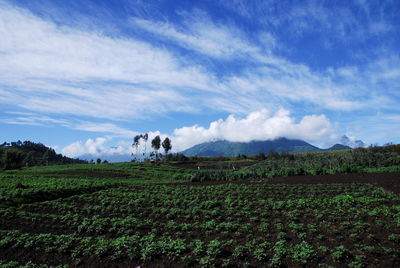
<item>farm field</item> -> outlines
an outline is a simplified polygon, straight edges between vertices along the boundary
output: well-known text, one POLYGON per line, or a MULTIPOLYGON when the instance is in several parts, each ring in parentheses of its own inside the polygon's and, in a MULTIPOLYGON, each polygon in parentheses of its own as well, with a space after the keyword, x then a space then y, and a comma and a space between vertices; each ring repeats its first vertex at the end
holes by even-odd
POLYGON ((189 182, 193 170, 171 166, 144 164, 123 163, 117 164, 57 166, 37 167, 0 173, 0 267, 218 267, 400 267, 400 173, 345 174, 312 176, 278 177, 261 180, 235 181, 189 182))

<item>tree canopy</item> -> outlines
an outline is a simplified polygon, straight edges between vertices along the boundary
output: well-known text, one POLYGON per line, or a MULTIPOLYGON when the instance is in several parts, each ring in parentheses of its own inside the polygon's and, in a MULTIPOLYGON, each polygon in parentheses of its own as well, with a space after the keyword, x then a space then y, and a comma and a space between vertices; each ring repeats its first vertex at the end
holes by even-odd
POLYGON ((168 154, 168 153, 172 148, 171 142, 169 138, 167 136, 162 143, 162 147, 163 147, 166 154, 168 154))

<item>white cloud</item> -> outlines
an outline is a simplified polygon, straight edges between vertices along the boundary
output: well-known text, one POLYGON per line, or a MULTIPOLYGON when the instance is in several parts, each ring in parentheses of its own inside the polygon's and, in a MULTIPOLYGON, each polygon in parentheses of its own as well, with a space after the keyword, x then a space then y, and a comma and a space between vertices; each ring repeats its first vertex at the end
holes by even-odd
POLYGON ((83 145, 81 141, 77 141, 73 143, 68 145, 61 150, 61 153, 66 156, 71 157, 76 157, 86 154, 86 149, 84 145, 83 145))
POLYGON ((271 140, 281 137, 301 139, 318 144, 329 144, 335 138, 333 125, 325 115, 315 115, 305 116, 298 122, 291 116, 289 111, 282 109, 273 114, 264 109, 259 111, 250 113, 244 118, 238 118, 233 115, 228 116, 225 120, 220 119, 211 123, 208 128, 196 125, 189 127, 183 127, 174 130, 172 140, 175 145, 174 149, 178 151, 188 148, 199 143, 215 140, 225 140, 237 142, 246 142, 254 140, 271 140))
MULTIPOLYGON (((267 32, 260 33, 261 45, 249 42, 240 30, 233 25, 229 26, 216 24, 201 13, 196 19, 184 17, 183 26, 165 22, 132 18, 134 25, 165 39, 170 40, 183 47, 199 52, 208 56, 232 60, 239 60, 245 58, 253 64, 248 66, 244 64, 242 72, 223 77, 218 85, 219 93, 211 98, 208 106, 231 112, 254 110, 260 108, 269 108, 270 104, 277 101, 281 105, 286 101, 305 102, 331 110, 344 110, 348 111, 360 109, 369 106, 375 99, 368 97, 371 93, 371 84, 365 82, 366 73, 360 72, 355 76, 356 67, 352 66, 339 67, 335 73, 311 71, 305 64, 296 64, 275 55, 270 52, 277 48, 277 42, 273 35, 267 32), (357 97, 363 96, 363 101, 359 101, 352 95, 354 91, 359 91, 357 97)), ((308 9, 300 8, 294 11, 300 17, 311 12, 316 16, 316 6, 308 9)), ((392 72, 396 73, 395 68, 389 68, 392 72)))
POLYGON ((107 123, 102 123, 87 122, 83 123, 80 123, 72 127, 74 128, 74 129, 83 131, 94 132, 110 133, 114 135, 114 136, 127 137, 132 137, 139 134, 138 132, 116 126, 115 124, 107 123))
POLYGON ((53 125, 57 125, 68 128, 82 131, 91 132, 104 133, 108 134, 113 137, 132 137, 141 133, 124 128, 118 126, 112 123, 104 123, 84 121, 80 120, 74 121, 63 119, 57 119, 46 116, 39 115, 30 113, 18 112, 6 112, 9 114, 15 114, 19 116, 12 118, 6 118, 1 120, 0 122, 8 124, 25 125, 48 126, 53 125))
MULTIPOLYGON (((154 137, 158 135, 163 141, 168 135, 158 132, 160 131, 148 132, 148 140, 146 144, 143 139, 141 139, 138 147, 138 151, 132 147, 133 137, 140 134, 136 132, 129 132, 128 130, 122 129, 122 130, 115 126, 111 126, 111 129, 108 131, 104 130, 98 130, 101 132, 113 132, 113 128, 117 130, 114 131, 121 136, 116 135, 112 136, 107 136, 87 139, 85 142, 79 141, 74 142, 68 145, 61 149, 61 153, 67 156, 72 157, 78 157, 82 155, 89 154, 94 156, 99 157, 103 155, 129 155, 138 153, 141 154, 145 152, 149 153, 151 149, 151 141, 154 137), (122 140, 118 140, 116 146, 111 146, 108 144, 117 138, 125 138, 122 140), (122 134, 126 134, 126 136, 122 136, 122 134), (130 140, 125 140, 128 138, 130 140), (134 134, 136 135, 129 135, 134 134)), ((98 132, 88 125, 86 131, 91 131, 98 132)), ((105 127, 105 125, 99 126, 99 128, 105 127)))
POLYGON ((166 50, 132 38, 113 38, 90 32, 60 26, 35 16, 25 10, 15 8, 5 4, 0 4, 0 34, 2 38, 0 45, 0 84, 2 88, 0 92, 0 101, 19 106, 31 111, 63 114, 84 115, 100 118, 115 119, 140 118, 145 112, 149 114, 160 113, 173 110, 180 111, 192 111, 191 105, 185 105, 187 98, 180 92, 182 88, 189 90, 193 88, 200 91, 213 91, 216 87, 211 74, 204 72, 198 65, 186 66, 166 50))
POLYGON ((226 87, 235 89, 236 96, 234 99, 242 98, 241 103, 245 99, 254 101, 245 108, 253 107, 259 103, 253 100, 258 100, 261 102, 284 104, 285 101, 310 104, 330 110, 342 110, 349 111, 361 109, 368 107, 376 99, 370 95, 376 90, 371 88, 371 84, 361 80, 364 74, 358 76, 350 72, 350 70, 344 69, 323 73, 315 73, 305 66, 299 64, 295 64, 282 60, 278 60, 273 66, 263 66, 249 70, 240 76, 230 76, 225 82, 226 87), (358 101, 361 96, 363 101, 358 101), (346 79, 346 83, 342 82, 346 79))
POLYGON ((8 124, 23 125, 32 125, 41 126, 48 125, 49 123, 61 125, 67 127, 69 126, 69 123, 65 120, 56 119, 45 116, 34 115, 29 113, 9 112, 9 114, 17 114, 21 115, 14 118, 7 118, 0 121, 0 122, 8 124))
POLYGON ((348 134, 343 135, 340 140, 340 144, 346 145, 353 148, 364 147, 367 145, 362 141, 357 138, 357 137, 350 133, 346 133, 348 134))
MULTIPOLYGON (((168 22, 147 20, 137 17, 130 19, 134 26, 139 27, 147 31, 162 37, 173 41, 186 48, 195 50, 206 55, 219 58, 230 59, 240 57, 260 55, 261 50, 247 42, 241 31, 232 26, 215 24, 206 15, 198 11, 190 15, 190 19, 185 20, 185 27, 178 27, 175 25, 168 22)), ((271 38, 267 41, 272 42, 271 38)))
POLYGON ((200 81, 191 82, 193 70, 182 68, 179 63, 166 51, 154 47, 148 44, 134 39, 112 38, 89 32, 85 32, 75 29, 61 27, 32 15, 24 10, 6 7, 0 9, 1 26, 0 31, 2 37, 0 47, 2 63, 0 69, 12 78, 16 76, 23 76, 23 78, 38 78, 71 80, 76 81, 98 79, 103 79, 136 83, 159 82, 173 86, 183 81, 188 86, 200 81))
POLYGON ((89 139, 84 142, 78 141, 64 147, 61 151, 61 153, 67 156, 72 157, 78 157, 85 154, 90 154, 95 156, 99 156, 107 154, 128 154, 128 155, 132 153, 132 148, 127 146, 123 146, 119 145, 115 147, 110 147, 104 144, 112 139, 108 137, 99 137, 95 139, 89 139))

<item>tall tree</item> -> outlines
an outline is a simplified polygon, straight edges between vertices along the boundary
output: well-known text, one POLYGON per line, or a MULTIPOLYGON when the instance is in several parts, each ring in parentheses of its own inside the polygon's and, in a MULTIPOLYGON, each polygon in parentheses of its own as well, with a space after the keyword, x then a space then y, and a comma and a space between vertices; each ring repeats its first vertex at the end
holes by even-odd
POLYGON ((138 148, 141 137, 141 135, 136 135, 133 140, 132 148, 133 147, 134 147, 136 152, 136 160, 138 160, 138 148))
POLYGON ((148 138, 148 133, 146 133, 143 135, 143 139, 145 143, 144 150, 144 157, 146 157, 146 150, 148 138))
POLYGON ((161 141, 160 136, 157 135, 151 142, 152 146, 152 148, 155 150, 155 154, 157 160, 158 158, 158 150, 159 150, 161 145, 161 141))
POLYGON ((168 153, 172 148, 171 142, 169 138, 167 136, 162 143, 162 147, 164 148, 165 154, 169 154, 168 153))
POLYGON ((139 137, 139 155, 138 153, 139 156, 139 160, 140 158, 143 154, 143 148, 141 148, 140 143, 141 145, 141 141, 143 138, 143 134, 140 134, 139 137))

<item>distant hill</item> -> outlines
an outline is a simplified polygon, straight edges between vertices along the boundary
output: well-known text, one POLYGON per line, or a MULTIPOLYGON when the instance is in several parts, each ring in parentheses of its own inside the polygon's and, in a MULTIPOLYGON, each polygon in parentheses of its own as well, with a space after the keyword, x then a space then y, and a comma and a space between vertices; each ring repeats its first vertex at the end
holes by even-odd
POLYGON ((330 151, 345 150, 352 149, 352 148, 346 145, 340 144, 336 144, 331 147, 327 149, 322 149, 322 151, 330 151))
POLYGON ((235 156, 239 154, 252 155, 262 153, 267 154, 271 152, 284 152, 295 153, 312 152, 330 150, 340 150, 351 149, 350 147, 343 145, 337 144, 327 149, 321 149, 302 140, 282 138, 279 138, 274 140, 244 142, 231 142, 224 140, 202 143, 181 152, 183 154, 187 156, 235 156))
POLYGON ((53 149, 46 146, 40 143, 36 143, 29 141, 18 141, 9 143, 5 142, 0 145, 0 169, 13 169, 20 168, 24 166, 38 166, 49 165, 66 164, 83 163, 87 162, 82 160, 77 159, 73 159, 56 153, 53 149))

